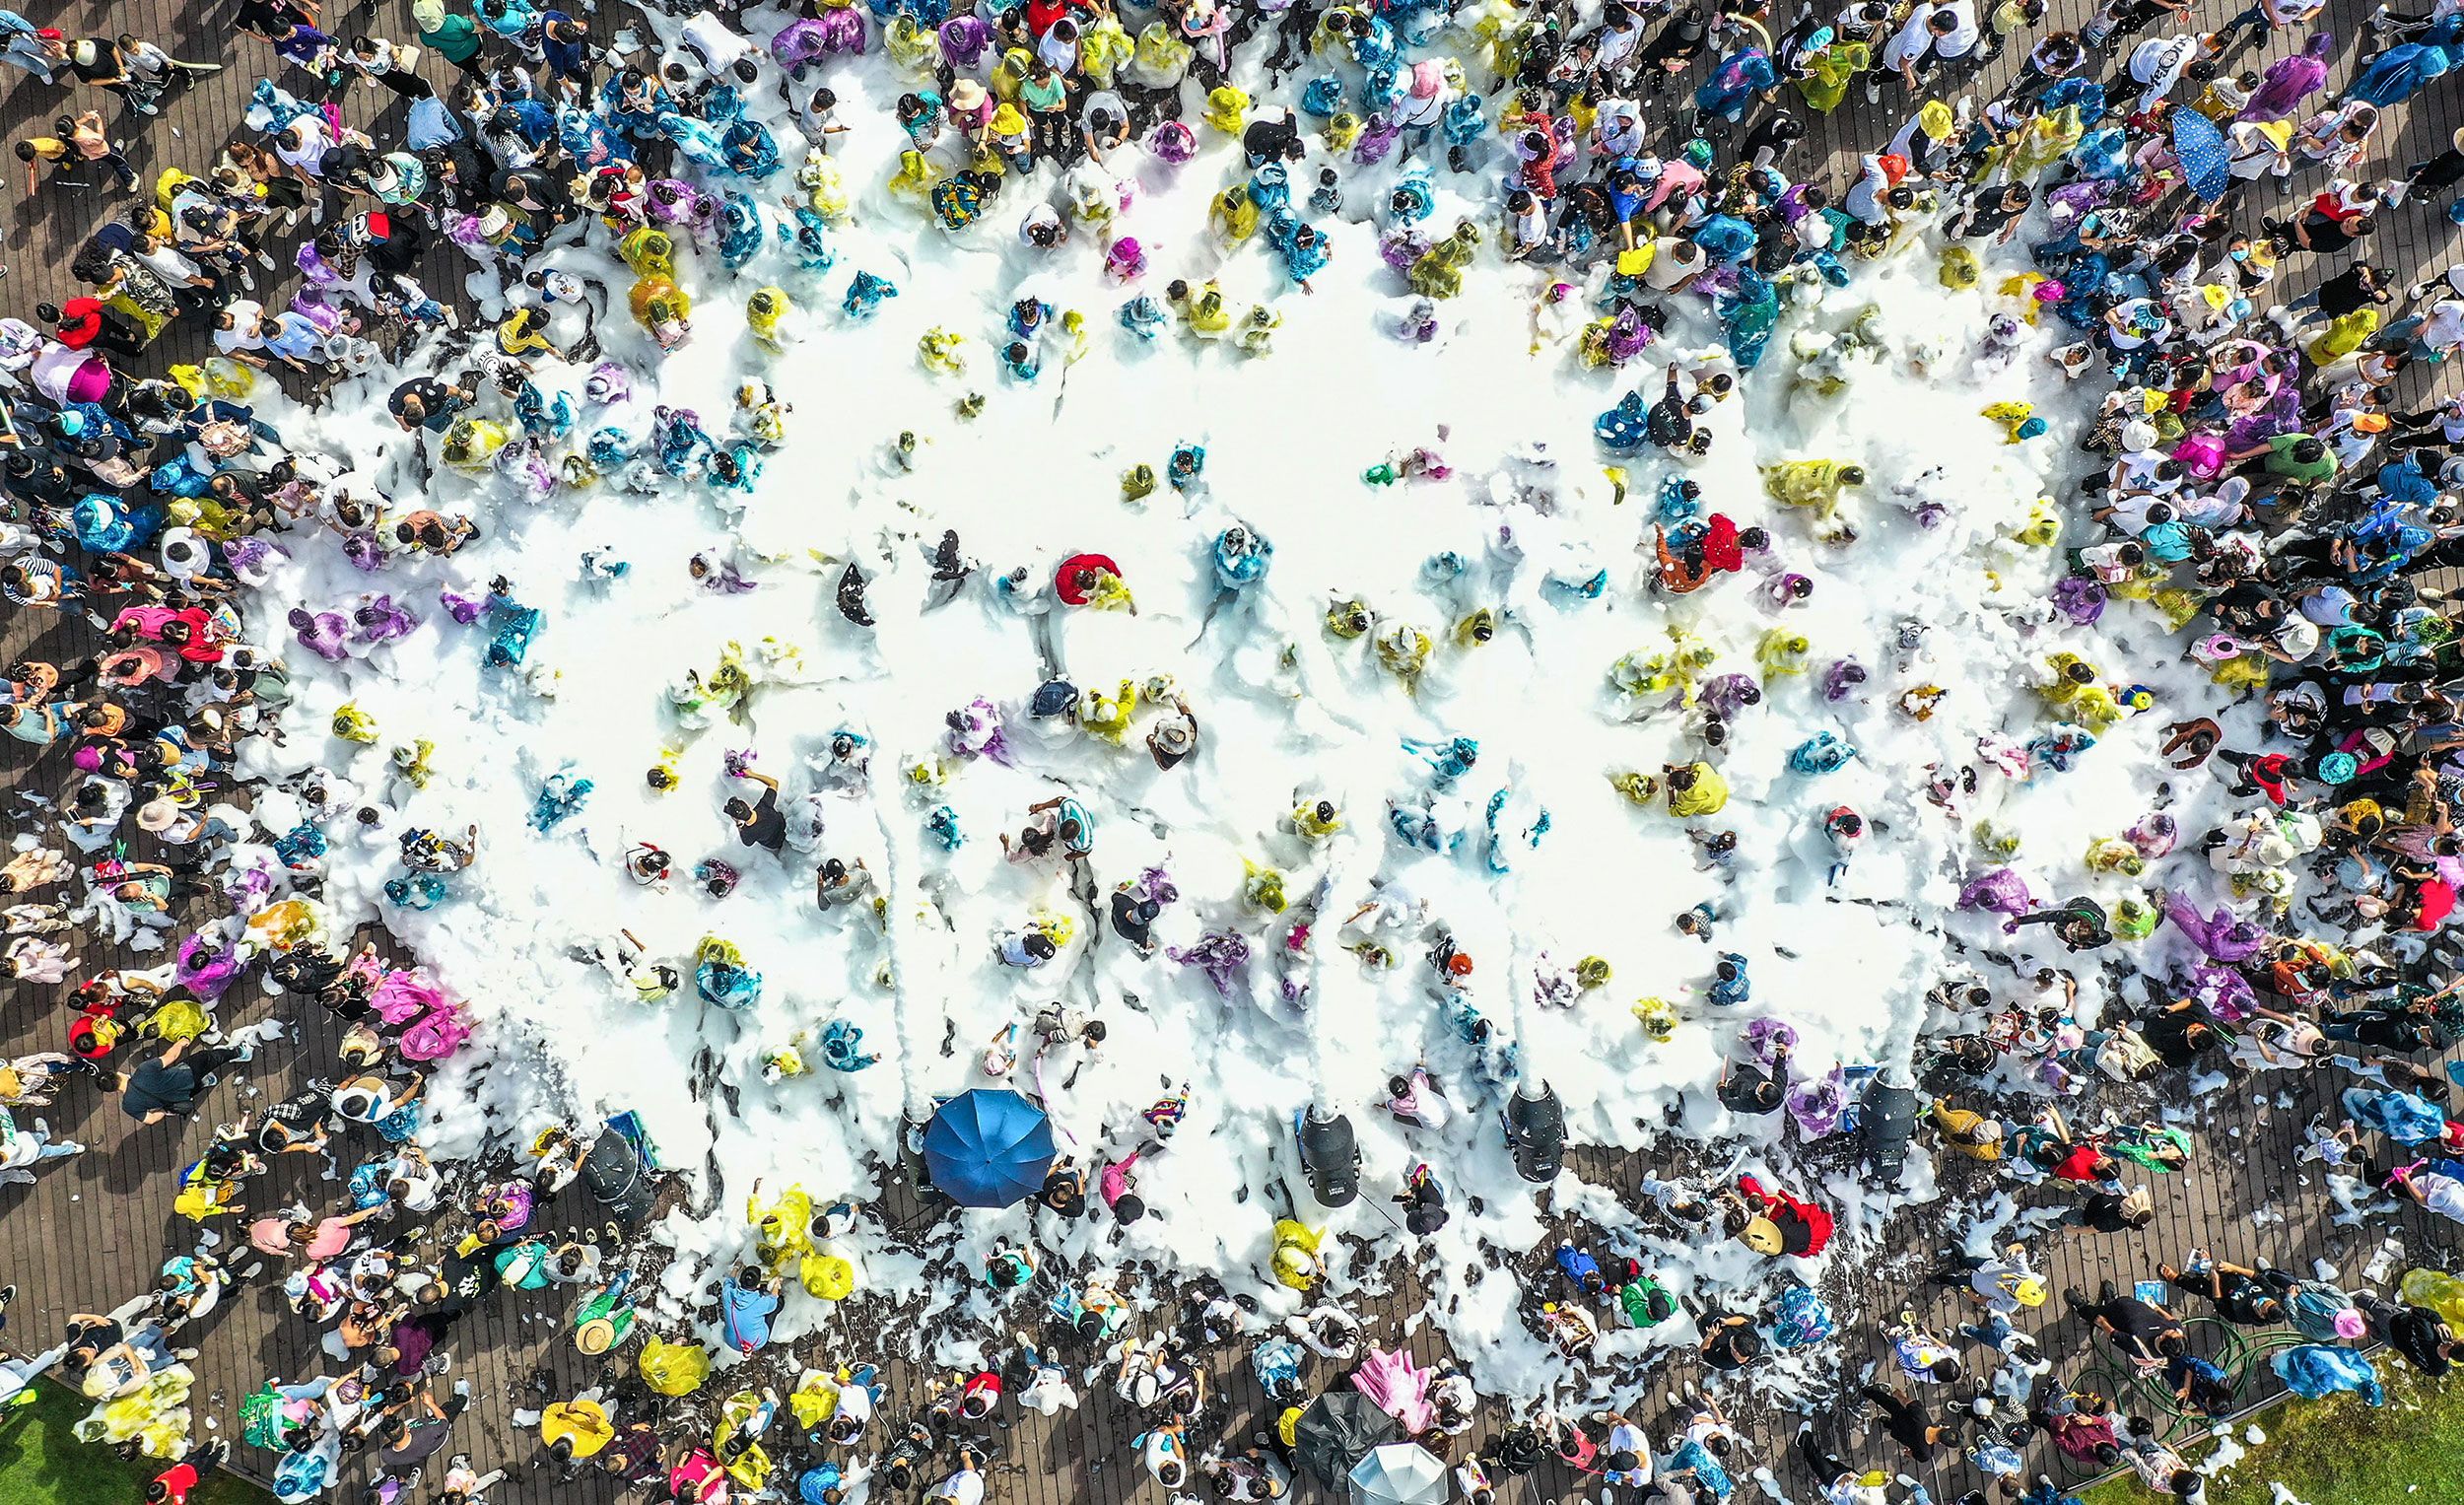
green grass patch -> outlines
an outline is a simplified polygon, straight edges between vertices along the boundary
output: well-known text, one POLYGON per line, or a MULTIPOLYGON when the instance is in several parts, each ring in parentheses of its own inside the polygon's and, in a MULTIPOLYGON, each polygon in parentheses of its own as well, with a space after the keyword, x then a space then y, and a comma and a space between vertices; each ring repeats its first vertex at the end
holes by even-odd
MULTIPOLYGON (((2233 1426, 2232 1435, 2239 1440, 2254 1421, 2266 1438, 2210 1480, 2209 1505, 2273 1505, 2279 1482, 2307 1505, 2430 1505, 2454 1499, 2464 1472, 2464 1383, 2427 1381, 2392 1353, 2373 1355, 2386 1396, 2385 1405, 2374 1408, 2348 1393, 2315 1402, 2294 1399, 2233 1426)), ((2084 1493, 2085 1505, 2150 1505, 2156 1499, 2130 1473, 2084 1493)), ((2182 1453, 2195 1464, 2209 1456, 2213 1445, 2203 1443, 2182 1453)))
MULTIPOLYGON (((109 1446, 79 1444, 71 1430, 92 1405, 60 1385, 39 1381, 29 1393, 39 1398, 31 1403, 0 1408, 0 1505, 135 1505, 143 1499, 145 1485, 167 1466, 155 1459, 123 1462, 109 1446)), ((190 1495, 191 1505, 268 1505, 272 1496, 220 1470, 207 1471, 198 1489, 190 1495)))

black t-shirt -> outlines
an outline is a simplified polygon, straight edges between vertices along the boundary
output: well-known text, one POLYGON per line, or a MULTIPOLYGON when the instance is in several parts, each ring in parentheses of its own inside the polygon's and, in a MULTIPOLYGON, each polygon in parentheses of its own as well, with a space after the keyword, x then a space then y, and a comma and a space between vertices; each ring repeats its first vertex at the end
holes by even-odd
POLYGON ((1702 1357, 1707 1366, 1717 1371, 1732 1372, 1744 1367, 1758 1355, 1761 1340, 1750 1327, 1723 1328, 1702 1350, 1702 1357))
POLYGON ((139 1063, 131 1072, 121 1094, 121 1105, 128 1116, 141 1120, 153 1112, 184 1113, 193 1106, 199 1085, 195 1071, 183 1062, 167 1062, 158 1059, 139 1063))
POLYGON ((324 1093, 314 1089, 305 1090, 268 1108, 256 1133, 257 1146, 266 1153, 280 1153, 290 1145, 313 1138, 326 1117, 330 1105, 324 1093))
POLYGON ((2430 1049, 2436 1041, 2428 1022, 2406 1015, 2367 1011, 2352 1020, 2359 1042, 2376 1049, 2406 1053, 2430 1049))
POLYGON ((1244 150, 1251 158, 1268 161, 1284 159, 1289 148, 1299 142, 1298 124, 1288 108, 1280 119, 1262 117, 1253 119, 1243 133, 1244 150))
POLYGON ((1673 447, 1684 445, 1690 441, 1694 427, 1691 413, 1684 399, 1672 390, 1648 409, 1646 424, 1648 438, 1657 445, 1673 447))
POLYGON ((101 38, 90 38, 95 53, 93 62, 89 63, 76 60, 80 43, 71 45, 71 66, 81 80, 92 81, 114 78, 123 72, 122 58, 111 41, 101 38))
POLYGON ((2388 1325, 2388 1338, 2417 1367, 2433 1377, 2445 1374, 2453 1362, 2438 1351, 2438 1344, 2445 1340, 2446 1329, 2436 1313, 2422 1307, 2408 1305, 2403 1307, 2388 1325))
POLYGON ((407 417, 407 400, 416 398, 423 408, 422 419, 432 418, 444 411, 450 399, 450 388, 444 382, 430 376, 422 376, 400 383, 388 398, 388 409, 397 418, 407 417))
POLYGON ((2203 1033, 2197 1041, 2190 1038, 2190 1030, 2207 1022, 2192 1010, 2165 1009, 2153 1014, 2139 1025, 2141 1036, 2154 1052, 2168 1064, 2178 1067, 2189 1065, 2197 1060, 2200 1049, 2212 1040, 2212 1033, 2203 1033))
POLYGON ((2001 195, 1981 200, 1970 213, 1962 233, 1967 239, 1980 239, 1996 235, 2011 221, 2025 213, 2030 204, 2024 202, 2017 208, 2007 208, 2001 195))
POLYGON ((432 1457, 445 1445, 450 1433, 450 1421, 431 1419, 411 1425, 407 1436, 400 1443, 384 1448, 378 1455, 379 1462, 389 1471, 398 1471, 432 1457))
POLYGON ((2154 1306, 2129 1296, 2122 1296, 2104 1305, 2102 1315, 2124 1335, 2153 1347, 2157 1337, 2173 1329, 2173 1322, 2154 1306))
POLYGON ((287 34, 305 19, 288 0, 243 0, 233 19, 236 29, 258 34, 287 34))
POLYGON ((2281 1311, 2271 1316, 2260 1310, 2259 1303, 2272 1299, 2274 1294, 2268 1286, 2251 1276, 2227 1272, 2219 1278, 2219 1294, 2213 1299, 2217 1310, 2229 1321, 2243 1325, 2258 1325, 2282 1319, 2281 1311))
POLYGON ((1783 1093, 1769 1090, 1774 1079, 1752 1063, 1740 1062, 1732 1066, 1726 1081, 1717 1088, 1718 1099, 1731 1111, 1744 1114, 1761 1115, 1777 1111, 1782 1105, 1783 1093))
POLYGON ((765 788, 760 800, 754 805, 750 817, 738 826, 739 841, 747 847, 758 846, 775 853, 784 849, 786 834, 786 818, 778 810, 779 794, 775 788, 765 788))
POLYGON ((2313 212, 2300 221, 2300 227, 2308 239, 2308 249, 2316 253, 2330 253, 2345 249, 2361 239, 2350 231, 2345 223, 2323 213, 2313 212))
POLYGON ((1116 891, 1111 900, 1112 919, 1117 931, 1126 939, 1142 948, 1151 940, 1151 926, 1143 911, 1141 899, 1130 893, 1116 891))
POLYGON ((1885 1408, 1883 1418, 1885 1431, 1904 1448, 1921 1454, 1931 1447, 1925 1435, 1933 1423, 1920 1404, 1900 1403, 1885 1408))
POLYGON ((2376 302, 2372 289, 2362 283, 2365 264, 2358 262, 2323 282, 2316 289, 2319 310, 2331 318, 2338 318, 2363 308, 2372 307, 2376 302))
POLYGON ((2088 1194, 2083 1205, 2082 1215, 2085 1225, 2096 1232, 2112 1233, 2124 1231, 2130 1227, 2125 1207, 2126 1197, 2118 1194, 2099 1191, 2088 1194))

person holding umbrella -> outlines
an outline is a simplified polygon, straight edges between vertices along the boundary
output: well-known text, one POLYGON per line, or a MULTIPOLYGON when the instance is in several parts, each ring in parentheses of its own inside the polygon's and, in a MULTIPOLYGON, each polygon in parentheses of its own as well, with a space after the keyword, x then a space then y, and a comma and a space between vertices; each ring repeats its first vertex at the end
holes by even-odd
POLYGON ((1045 1113, 1017 1092, 1004 1089, 973 1089, 949 1100, 936 1111, 924 1131, 923 1153, 931 1186, 964 1207, 1006 1207, 1040 1194, 1056 1157, 1051 1126, 1045 1113))

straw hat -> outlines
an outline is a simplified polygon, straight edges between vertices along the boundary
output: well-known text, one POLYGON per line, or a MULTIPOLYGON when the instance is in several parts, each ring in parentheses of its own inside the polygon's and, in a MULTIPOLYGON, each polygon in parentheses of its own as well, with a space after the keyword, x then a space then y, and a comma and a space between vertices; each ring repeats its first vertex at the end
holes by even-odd
POLYGON ((952 87, 949 97, 950 107, 957 112, 973 114, 982 108, 987 98, 984 86, 974 79, 960 79, 952 87))
POLYGON ((140 829, 153 833, 159 833, 169 829, 178 821, 179 809, 169 800, 157 798, 140 807, 137 816, 137 823, 140 829))

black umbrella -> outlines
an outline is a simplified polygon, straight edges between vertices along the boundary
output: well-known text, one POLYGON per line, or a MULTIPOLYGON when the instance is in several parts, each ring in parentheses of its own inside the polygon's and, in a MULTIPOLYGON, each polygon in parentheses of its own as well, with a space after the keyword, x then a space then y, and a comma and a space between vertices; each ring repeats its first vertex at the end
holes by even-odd
POLYGON ((1350 1470, 1379 1445, 1396 1440, 1402 1435, 1398 1424, 1363 1395, 1349 1390, 1321 1396, 1309 1405, 1295 1427, 1295 1451, 1301 1467, 1329 1489, 1343 1489, 1350 1470))
POLYGON ((650 1212, 656 1194, 650 1173, 656 1168, 635 1116, 626 1112, 610 1123, 593 1144, 582 1167, 582 1178, 592 1198, 629 1229, 639 1227, 650 1212))

